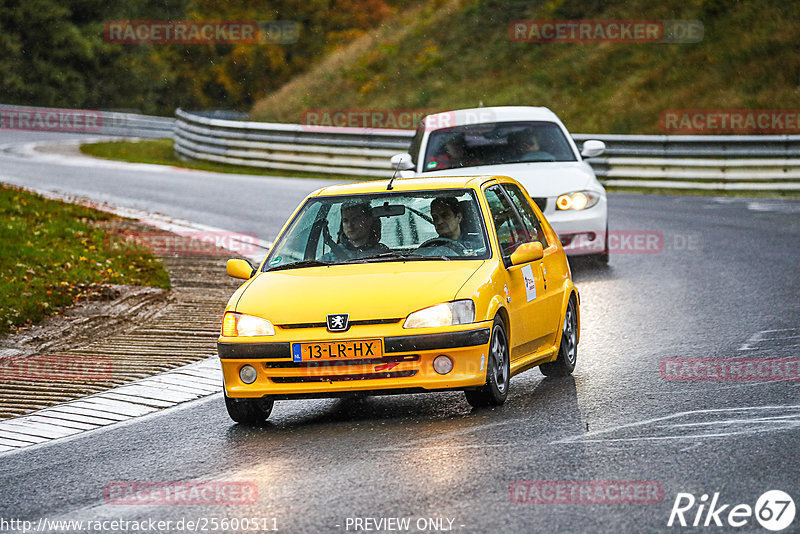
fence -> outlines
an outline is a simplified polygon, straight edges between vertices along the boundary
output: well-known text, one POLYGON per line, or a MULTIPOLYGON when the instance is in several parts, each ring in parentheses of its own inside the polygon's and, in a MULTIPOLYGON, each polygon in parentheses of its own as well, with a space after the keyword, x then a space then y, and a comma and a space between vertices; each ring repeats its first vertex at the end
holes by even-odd
POLYGON ((93 110, 75 110, 0 104, 0 125, 5 129, 12 129, 57 132, 62 131, 73 133, 89 133, 99 135, 145 137, 149 138, 170 137, 176 121, 174 118, 142 115, 124 112, 93 110))
MULTIPOLYGON (((800 190, 800 135, 725 136, 609 135, 575 134, 574 139, 579 144, 588 139, 598 139, 606 143, 607 149, 603 157, 588 160, 601 180, 608 185, 645 187, 699 189, 800 190)), ((180 157, 268 169, 363 176, 385 177, 390 170, 389 158, 396 153, 407 151, 413 132, 405 130, 367 130, 355 128, 325 128, 297 125, 239 121, 188 112, 178 109, 174 136, 176 152, 180 157)))

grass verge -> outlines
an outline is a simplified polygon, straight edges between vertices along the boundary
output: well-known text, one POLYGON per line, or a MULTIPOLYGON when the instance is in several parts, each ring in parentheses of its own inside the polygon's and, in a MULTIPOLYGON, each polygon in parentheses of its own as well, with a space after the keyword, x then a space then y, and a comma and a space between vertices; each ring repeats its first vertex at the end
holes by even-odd
POLYGON ((103 284, 143 285, 170 289, 169 274, 150 252, 139 247, 125 247, 115 250, 109 233, 97 227, 100 222, 115 219, 113 215, 84 207, 46 199, 38 195, 12 187, 0 186, 0 299, 0 336, 21 326, 35 323, 78 300, 91 298, 100 294, 103 284))
POLYGON ((277 175, 287 177, 338 180, 365 181, 373 178, 348 175, 307 173, 295 171, 273 170, 200 161, 183 161, 174 154, 173 140, 168 138, 139 141, 102 142, 81 145, 80 149, 83 154, 95 157, 135 163, 144 163, 164 165, 196 170, 225 173, 271 176, 277 175))

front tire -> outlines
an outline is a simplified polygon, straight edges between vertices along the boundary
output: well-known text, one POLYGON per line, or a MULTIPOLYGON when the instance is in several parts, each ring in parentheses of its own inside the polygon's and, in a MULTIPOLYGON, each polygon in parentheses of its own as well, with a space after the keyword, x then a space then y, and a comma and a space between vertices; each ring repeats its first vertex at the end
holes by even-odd
POLYGON ((508 339, 503 321, 499 316, 495 318, 492 330, 487 368, 486 384, 478 389, 465 391, 466 400, 474 408, 503 405, 508 395, 510 376, 510 363, 508 339))
POLYGON ((562 329, 562 334, 558 354, 556 361, 545 363, 540 365, 541 372, 546 376, 562 377, 571 375, 574 370, 577 359, 577 312, 574 295, 569 300, 562 329))
POLYGON ((246 425, 255 425, 265 422, 270 415, 274 405, 274 400, 262 398, 256 399, 242 399, 230 398, 225 393, 225 403, 227 411, 232 420, 238 423, 246 425))

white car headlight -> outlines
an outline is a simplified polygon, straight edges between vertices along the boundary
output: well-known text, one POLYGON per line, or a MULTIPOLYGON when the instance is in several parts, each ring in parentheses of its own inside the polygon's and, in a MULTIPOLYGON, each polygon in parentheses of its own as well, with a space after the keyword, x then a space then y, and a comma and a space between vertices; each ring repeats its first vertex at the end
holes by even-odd
POLYGON ((599 194, 592 191, 585 190, 567 193, 559 196, 556 201, 556 210, 582 210, 590 208, 597 204, 600 198, 599 194))
POLYGON ((475 319, 475 306, 473 300, 459 300, 440 304, 411 313, 407 318, 403 326, 405 328, 418 328, 448 326, 472 323, 475 319))
POLYGON ((222 335, 226 337, 245 336, 271 336, 275 335, 274 325, 269 320, 254 316, 232 312, 227 312, 223 318, 222 335))

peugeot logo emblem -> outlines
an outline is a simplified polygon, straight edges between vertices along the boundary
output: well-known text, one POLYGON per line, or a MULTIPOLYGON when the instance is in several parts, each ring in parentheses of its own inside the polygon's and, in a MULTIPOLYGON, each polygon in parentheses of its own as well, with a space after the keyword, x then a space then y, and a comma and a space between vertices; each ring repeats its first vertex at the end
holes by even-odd
POLYGON ((349 326, 349 314, 328 314, 327 317, 327 327, 329 331, 334 332, 342 332, 348 330, 349 326))

